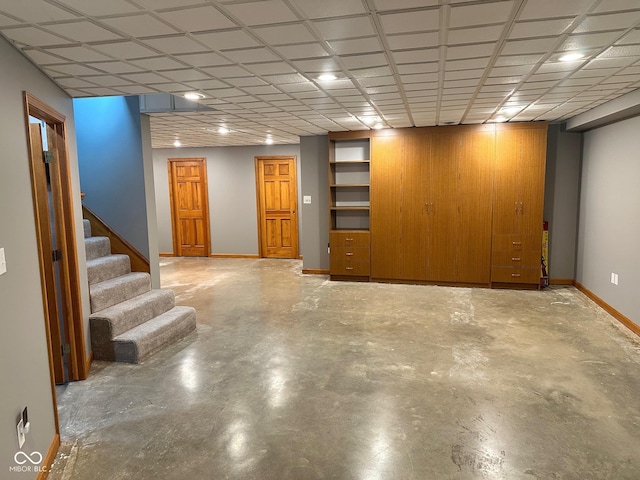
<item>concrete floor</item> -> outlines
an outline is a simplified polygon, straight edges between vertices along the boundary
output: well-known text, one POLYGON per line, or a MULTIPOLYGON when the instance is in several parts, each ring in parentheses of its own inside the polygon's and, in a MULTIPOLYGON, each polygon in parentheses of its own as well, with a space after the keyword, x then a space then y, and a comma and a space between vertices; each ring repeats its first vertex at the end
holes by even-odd
POLYGON ((162 259, 162 285, 175 289, 179 303, 197 307, 198 331, 140 365, 94 362, 89 379, 60 389, 58 398, 63 444, 50 479, 272 479, 276 480, 339 479, 529 479, 640 479, 640 342, 623 331, 612 318, 572 287, 551 288, 541 292, 330 282, 325 277, 301 275, 299 261, 228 259, 162 259))

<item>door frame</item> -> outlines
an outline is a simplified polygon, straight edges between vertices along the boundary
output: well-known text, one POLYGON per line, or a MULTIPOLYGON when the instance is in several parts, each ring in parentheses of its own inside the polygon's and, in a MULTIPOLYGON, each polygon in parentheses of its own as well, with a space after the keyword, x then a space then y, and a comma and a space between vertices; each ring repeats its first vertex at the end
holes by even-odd
MULTIPOLYGON (((59 262, 61 298, 65 336, 62 341, 70 346, 68 365, 69 380, 83 380, 87 378, 91 359, 86 353, 80 285, 79 265, 76 242, 73 195, 69 163, 66 117, 27 92, 23 92, 26 131, 33 203, 35 220, 43 306, 53 399, 56 403, 54 365, 54 358, 63 352, 54 352, 51 334, 53 322, 59 323, 59 318, 52 318, 48 307, 50 295, 56 296, 56 285, 50 281, 55 275, 51 251, 45 249, 50 243, 51 234, 48 198, 37 188, 42 179, 43 157, 34 152, 30 135, 29 116, 40 119, 49 125, 56 135, 56 140, 50 148, 55 160, 50 166, 52 187, 59 190, 56 195, 52 195, 53 207, 61 214, 55 218, 55 228, 60 241, 58 247, 61 251, 61 258, 59 262)), ((57 410, 55 416, 56 429, 59 433, 57 410)))
POLYGON ((175 200, 175 194, 173 184, 173 179, 172 166, 177 163, 184 162, 201 162, 203 166, 203 217, 206 222, 206 228, 204 228, 205 242, 205 256, 210 258, 211 254, 210 222, 208 202, 209 198, 208 190, 207 169, 207 162, 205 157, 198 158, 169 158, 167 161, 168 170, 169 192, 170 209, 171 215, 173 252, 174 256, 182 256, 182 252, 178 238, 178 227, 177 210, 175 200))
POLYGON ((293 165, 293 183, 295 186, 295 194, 293 199, 294 205, 293 217, 295 218, 295 223, 296 241, 294 247, 294 256, 291 258, 300 259, 299 237, 298 204, 297 164, 297 155, 274 155, 270 156, 254 156, 257 209, 258 231, 258 249, 260 258, 266 258, 266 253, 263 247, 263 236, 265 233, 263 228, 264 218, 263 198, 262 191, 263 185, 260 179, 260 162, 271 160, 291 160, 293 165))

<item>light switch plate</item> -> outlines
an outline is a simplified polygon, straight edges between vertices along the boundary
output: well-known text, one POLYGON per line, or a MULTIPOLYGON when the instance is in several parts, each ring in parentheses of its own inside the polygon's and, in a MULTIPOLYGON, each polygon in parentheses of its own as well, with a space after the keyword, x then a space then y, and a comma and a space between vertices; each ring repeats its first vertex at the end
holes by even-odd
POLYGON ((25 436, 23 422, 22 417, 17 424, 17 433, 19 449, 20 447, 21 449, 25 442, 25 436))
POLYGON ((311 196, 303 196, 303 203, 306 204, 311 204, 311 196))
POLYGON ((6 268, 6 264, 4 248, 0 248, 0 275, 4 274, 7 270, 6 268))

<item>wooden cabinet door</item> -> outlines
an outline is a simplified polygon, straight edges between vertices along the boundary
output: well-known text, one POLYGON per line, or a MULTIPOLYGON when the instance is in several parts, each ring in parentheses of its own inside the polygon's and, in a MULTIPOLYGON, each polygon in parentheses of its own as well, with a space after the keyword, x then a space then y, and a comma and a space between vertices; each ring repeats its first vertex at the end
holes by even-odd
POLYGON ((403 144, 399 137, 391 136, 371 138, 371 187, 370 198, 371 212, 370 221, 371 243, 371 277, 383 279, 404 279, 401 267, 402 260, 401 243, 401 198, 399 194, 401 187, 403 144))
POLYGON ((429 247, 428 242, 427 204, 429 170, 432 142, 429 136, 412 134, 403 137, 402 177, 400 195, 401 199, 400 222, 401 278, 409 280, 427 280, 429 247))
POLYGON ((519 164, 522 154, 521 129, 507 128, 510 126, 498 126, 496 132, 496 138, 495 197, 493 213, 493 231, 494 235, 515 233, 518 229, 518 218, 520 197, 519 188, 519 178, 521 170, 519 164))
POLYGON ((427 279, 431 281, 456 282, 456 256, 458 232, 457 209, 458 200, 457 183, 457 166, 460 149, 460 137, 445 132, 432 134, 433 144, 432 153, 429 163, 429 176, 427 180, 429 187, 427 214, 428 220, 428 264, 427 279))
POLYGON ((540 128, 533 128, 521 131, 522 153, 520 163, 519 180, 520 214, 518 218, 518 233, 525 235, 542 235, 542 231, 544 196, 544 187, 546 148, 546 129, 540 128))
POLYGON ((459 213, 457 262, 457 281, 472 283, 488 283, 490 279, 491 255, 491 236, 492 228, 491 221, 495 156, 495 141, 494 128, 483 128, 469 132, 464 135, 460 160, 458 169, 459 213))

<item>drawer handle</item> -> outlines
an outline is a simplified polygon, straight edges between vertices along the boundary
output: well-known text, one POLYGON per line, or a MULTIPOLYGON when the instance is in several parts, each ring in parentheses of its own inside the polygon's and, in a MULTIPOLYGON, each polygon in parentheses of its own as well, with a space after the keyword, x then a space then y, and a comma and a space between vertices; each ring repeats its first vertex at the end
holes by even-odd
POLYGON ((518 241, 518 242, 515 241, 511 243, 513 244, 511 245, 518 246, 522 245, 522 242, 518 241))
POLYGON ((345 241, 350 242, 351 242, 355 239, 351 238, 345 238, 345 241))
POLYGON ((512 273, 511 276, 514 277, 519 277, 522 275, 518 273, 512 273))
POLYGON ((347 251, 346 256, 352 256, 355 254, 352 252, 348 252, 347 251))
POLYGON ((521 258, 519 257, 512 257, 511 260, 515 262, 516 261, 521 261, 521 258))
POLYGON ((345 267, 345 270, 354 270, 354 268, 352 267, 345 267))

